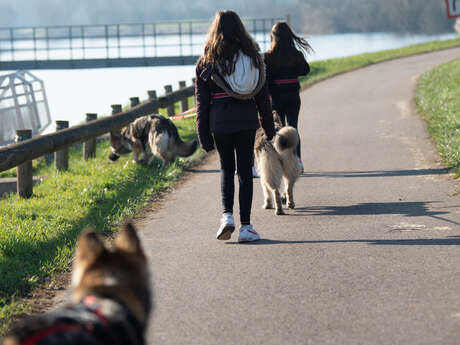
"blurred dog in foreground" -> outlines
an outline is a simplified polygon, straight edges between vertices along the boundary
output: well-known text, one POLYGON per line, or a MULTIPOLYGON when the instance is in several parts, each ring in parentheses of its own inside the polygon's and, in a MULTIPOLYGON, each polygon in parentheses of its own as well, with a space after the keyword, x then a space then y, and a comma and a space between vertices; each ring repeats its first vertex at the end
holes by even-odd
POLYGON ((298 159, 295 152, 299 139, 298 132, 294 127, 288 126, 282 127, 278 114, 273 111, 276 134, 272 140, 268 141, 261 127, 257 130, 254 149, 255 157, 265 200, 263 208, 268 209, 274 208, 272 201, 274 198, 275 214, 280 215, 284 214, 282 204, 287 203, 288 208, 295 208, 293 193, 294 185, 301 173, 298 163, 298 159), (280 188, 283 180, 285 189, 282 195, 280 193, 280 188))
POLYGON ((128 222, 124 226, 115 239, 113 248, 108 248, 94 231, 90 229, 83 231, 78 240, 72 277, 73 299, 75 303, 45 314, 29 317, 16 324, 0 344, 5 345, 45 345, 58 344, 62 345, 75 344, 114 345, 145 344, 144 333, 151 306, 151 299, 149 275, 147 267, 147 262, 134 226, 128 222))
POLYGON ((176 127, 172 121, 160 115, 152 115, 139 118, 127 126, 120 130, 114 130, 110 132, 110 141, 112 153, 108 156, 111 161, 115 161, 122 155, 133 152, 133 160, 139 163, 148 164, 155 155, 162 160, 164 166, 174 161, 177 156, 182 157, 188 157, 194 153, 198 145, 197 141, 185 142, 181 140, 176 127), (143 159, 139 160, 142 153, 143 159))

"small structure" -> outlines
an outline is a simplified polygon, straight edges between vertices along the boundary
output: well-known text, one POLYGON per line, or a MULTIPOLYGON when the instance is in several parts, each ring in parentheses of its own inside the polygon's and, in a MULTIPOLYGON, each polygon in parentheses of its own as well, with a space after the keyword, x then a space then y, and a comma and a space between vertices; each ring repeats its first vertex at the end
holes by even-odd
POLYGON ((27 71, 18 71, 15 73, 0 75, 0 147, 14 142, 16 134, 16 130, 25 129, 32 129, 32 135, 41 134, 51 122, 50 113, 43 81, 27 71))

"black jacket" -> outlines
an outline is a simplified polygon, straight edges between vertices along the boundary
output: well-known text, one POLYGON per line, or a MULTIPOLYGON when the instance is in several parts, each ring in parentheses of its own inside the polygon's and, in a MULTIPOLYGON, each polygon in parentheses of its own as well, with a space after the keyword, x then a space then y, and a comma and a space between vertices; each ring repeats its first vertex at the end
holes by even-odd
POLYGON ((248 99, 239 99, 232 97, 227 97, 219 99, 213 99, 213 94, 231 92, 222 82, 221 77, 217 83, 215 76, 219 74, 211 67, 200 68, 199 63, 196 68, 195 91, 197 110, 197 132, 199 140, 204 150, 211 151, 214 147, 214 141, 211 133, 232 133, 245 130, 257 129, 261 124, 268 138, 271 139, 274 134, 273 118, 267 85, 264 77, 255 94, 249 95, 248 99), (259 122, 258 112, 261 116, 259 122), (218 82, 222 87, 218 86, 218 82))
POLYGON ((264 54, 264 59, 266 67, 266 74, 269 90, 272 97, 276 99, 281 94, 298 92, 300 88, 299 81, 293 81, 302 75, 307 75, 310 71, 310 67, 302 53, 297 51, 295 58, 295 63, 289 66, 275 66, 269 53, 264 54), (293 80, 290 83, 289 80, 293 80), (281 81, 287 81, 285 82, 279 82, 281 81))

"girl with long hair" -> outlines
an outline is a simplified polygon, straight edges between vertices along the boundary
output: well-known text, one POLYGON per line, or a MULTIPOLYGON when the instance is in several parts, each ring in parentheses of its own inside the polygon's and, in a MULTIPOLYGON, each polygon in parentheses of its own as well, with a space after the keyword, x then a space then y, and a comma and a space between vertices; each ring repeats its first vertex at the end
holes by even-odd
POLYGON ((240 18, 234 11, 226 10, 217 13, 209 30, 203 54, 197 62, 196 70, 195 93, 197 108, 197 131, 200 142, 204 150, 209 152, 216 148, 219 154, 221 169, 221 189, 223 212, 216 238, 220 240, 229 240, 235 228, 233 209, 235 188, 234 183, 235 167, 238 175, 239 185, 240 230, 238 241, 242 242, 258 240, 259 236, 250 222, 253 193, 253 178, 252 173, 255 133, 261 122, 268 140, 274 136, 274 127, 268 90, 266 83, 264 63, 257 44, 247 32, 240 18), (261 117, 259 122, 258 111, 261 117))
MULTIPOLYGON (((298 36, 294 33, 286 22, 282 21, 274 24, 271 30, 270 36, 271 40, 271 46, 264 56, 266 67, 267 79, 272 101, 273 107, 277 112, 284 125, 288 125, 297 128, 300 106, 301 105, 299 93, 300 87, 298 77, 309 73, 310 69, 305 57, 306 54, 312 52, 310 44, 303 38, 298 36)), ((299 167, 303 173, 303 164, 301 158, 300 140, 297 149, 297 154, 299 161, 299 167)))

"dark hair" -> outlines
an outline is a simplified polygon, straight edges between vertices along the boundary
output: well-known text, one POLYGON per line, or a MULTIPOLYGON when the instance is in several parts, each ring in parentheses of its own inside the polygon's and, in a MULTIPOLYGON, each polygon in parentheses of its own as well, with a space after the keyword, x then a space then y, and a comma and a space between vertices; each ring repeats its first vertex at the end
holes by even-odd
POLYGON ((215 66, 219 65, 221 74, 229 75, 234 72, 237 54, 241 51, 246 55, 250 57, 254 67, 259 68, 261 65, 261 58, 258 52, 259 48, 257 44, 248 33, 243 24, 240 18, 236 12, 229 10, 217 12, 208 32, 208 36, 203 55, 200 59, 198 63, 202 66, 210 65, 215 66))
POLYGON ((270 32, 271 46, 266 55, 272 65, 276 67, 295 65, 301 58, 304 58, 304 54, 308 54, 314 51, 313 50, 309 43, 303 38, 295 34, 287 23, 283 21, 281 21, 274 24, 270 32))

